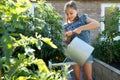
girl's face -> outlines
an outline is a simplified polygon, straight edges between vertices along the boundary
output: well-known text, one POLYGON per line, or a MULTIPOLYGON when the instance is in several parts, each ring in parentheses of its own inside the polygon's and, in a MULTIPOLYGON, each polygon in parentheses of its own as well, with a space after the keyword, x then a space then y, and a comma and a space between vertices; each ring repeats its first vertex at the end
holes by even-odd
POLYGON ((71 22, 74 21, 78 13, 78 10, 76 10, 73 8, 67 8, 65 12, 66 14, 67 20, 71 22))

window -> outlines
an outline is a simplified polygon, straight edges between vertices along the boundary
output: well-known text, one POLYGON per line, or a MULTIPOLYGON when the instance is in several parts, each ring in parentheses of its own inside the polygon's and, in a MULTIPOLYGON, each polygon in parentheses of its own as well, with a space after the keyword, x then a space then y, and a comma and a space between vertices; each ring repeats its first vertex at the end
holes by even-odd
MULTIPOLYGON (((104 3, 104 4, 101 4, 101 17, 104 17, 105 18, 107 14, 107 9, 110 8, 112 5, 116 5, 117 8, 115 10, 120 10, 120 3, 116 3, 116 4, 115 3, 113 4, 113 3, 104 3), (105 16, 105 17, 104 16, 105 16)), ((101 31, 104 31, 106 28, 105 28, 107 25, 106 25, 107 23, 101 22, 101 31)), ((116 24, 116 26, 119 26, 114 29, 120 31, 120 17, 118 17, 118 24, 116 24)), ((117 36, 114 38, 114 40, 120 40, 120 36, 117 36)), ((100 39, 103 40, 103 38, 100 39)), ((114 11, 114 10, 113 10, 114 11)), ((108 23, 109 23, 109 22, 108 23)))
MULTIPOLYGON (((105 17, 104 16, 106 17, 107 13, 107 9, 113 5, 115 4, 111 3, 104 3, 106 4, 101 4, 101 17, 105 17)), ((106 24, 104 22, 101 22, 101 31, 104 31, 105 30, 105 26, 108 26, 106 25, 108 23, 106 21, 106 24)), ((115 25, 119 27, 116 28, 116 30, 120 31, 120 17, 118 20, 118 24, 115 25)), ((114 10, 112 11, 119 10, 120 10, 120 4, 116 3, 115 5, 118 7, 114 10)), ((108 19, 108 21, 109 21, 109 20, 108 19)))

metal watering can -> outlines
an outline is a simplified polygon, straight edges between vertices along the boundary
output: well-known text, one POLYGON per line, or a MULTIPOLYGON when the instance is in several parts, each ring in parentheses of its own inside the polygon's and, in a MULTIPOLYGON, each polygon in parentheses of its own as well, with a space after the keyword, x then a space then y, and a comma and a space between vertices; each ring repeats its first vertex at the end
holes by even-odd
POLYGON ((65 50, 65 53, 64 54, 75 62, 81 66, 83 66, 83 65, 87 60, 93 51, 94 49, 94 47, 93 47, 82 40, 80 38, 76 37, 75 37, 67 47, 65 50))

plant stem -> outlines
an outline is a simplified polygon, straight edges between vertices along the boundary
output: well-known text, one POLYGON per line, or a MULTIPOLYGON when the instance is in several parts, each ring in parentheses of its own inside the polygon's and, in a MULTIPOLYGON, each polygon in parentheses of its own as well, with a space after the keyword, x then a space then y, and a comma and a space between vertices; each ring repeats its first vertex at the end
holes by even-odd
POLYGON ((3 80, 1 78, 2 76, 2 72, 0 70, 0 80, 3 80))

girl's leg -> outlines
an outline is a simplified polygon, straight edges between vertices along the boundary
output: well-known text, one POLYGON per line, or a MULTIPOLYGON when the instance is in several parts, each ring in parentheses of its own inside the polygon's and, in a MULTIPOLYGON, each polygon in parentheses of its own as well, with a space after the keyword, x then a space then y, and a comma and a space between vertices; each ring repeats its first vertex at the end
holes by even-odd
POLYGON ((78 65, 73 65, 73 68, 75 76, 76 79, 74 80, 81 80, 82 78, 82 76, 80 70, 80 66, 78 65))
POLYGON ((84 72, 85 80, 92 80, 92 63, 88 63, 88 62, 84 64, 83 67, 84 72))

